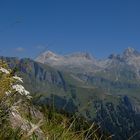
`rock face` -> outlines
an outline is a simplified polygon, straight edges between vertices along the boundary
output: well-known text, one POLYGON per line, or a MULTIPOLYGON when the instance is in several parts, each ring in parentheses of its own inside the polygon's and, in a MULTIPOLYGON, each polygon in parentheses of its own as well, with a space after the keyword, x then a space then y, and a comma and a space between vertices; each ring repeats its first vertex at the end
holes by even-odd
MULTIPOLYGON (((14 129, 18 129, 19 127, 23 134, 24 132, 29 138, 31 133, 32 135, 33 131, 36 136, 37 136, 38 140, 42 140, 45 139, 45 135, 43 131, 40 128, 41 124, 43 121, 44 117, 42 113, 34 107, 29 105, 26 105, 28 104, 24 102, 23 104, 22 102, 17 104, 16 105, 16 106, 13 105, 10 110, 9 117, 10 123, 14 129), (28 114, 32 114, 30 115, 33 119, 34 118, 37 120, 36 123, 33 123, 30 121, 25 117, 22 117, 26 115, 26 113, 28 114)), ((27 139, 26 136, 25 139, 27 139)))

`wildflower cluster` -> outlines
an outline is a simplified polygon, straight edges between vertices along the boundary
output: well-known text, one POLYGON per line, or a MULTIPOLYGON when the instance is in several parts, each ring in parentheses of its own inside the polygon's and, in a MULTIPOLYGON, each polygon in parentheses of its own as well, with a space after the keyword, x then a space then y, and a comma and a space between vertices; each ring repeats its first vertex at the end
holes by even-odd
POLYGON ((11 75, 12 70, 8 69, 8 67, 1 62, 0 63, 0 89, 2 93, 1 92, 1 96, 3 92, 4 95, 8 95, 14 92, 14 93, 18 93, 22 95, 24 95, 28 98, 31 98, 30 93, 30 92, 25 89, 20 83, 24 83, 23 82, 22 78, 17 76, 18 75, 11 75))
POLYGON ((29 95, 30 93, 26 90, 25 89, 22 85, 15 84, 17 85, 13 85, 12 87, 14 90, 22 95, 29 95))
POLYGON ((6 74, 10 74, 10 72, 4 68, 1 67, 0 70, 1 72, 6 74))

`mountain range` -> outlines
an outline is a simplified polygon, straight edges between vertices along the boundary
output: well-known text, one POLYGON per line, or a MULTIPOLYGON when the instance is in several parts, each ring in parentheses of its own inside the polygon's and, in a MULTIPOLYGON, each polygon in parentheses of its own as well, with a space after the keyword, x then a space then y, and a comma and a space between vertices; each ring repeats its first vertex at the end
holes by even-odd
POLYGON ((62 56, 49 51, 44 52, 38 56, 35 60, 36 61, 44 64, 48 64, 52 66, 57 68, 62 69, 66 67, 68 71, 72 70, 72 72, 77 72, 74 70, 81 70, 82 74, 84 72, 90 72, 92 73, 105 70, 109 68, 114 67, 114 65, 126 65, 135 68, 135 73, 136 71, 137 76, 139 76, 140 64, 140 53, 134 49, 132 48, 127 48, 121 55, 115 54, 111 54, 108 58, 99 60, 94 57, 88 53, 75 53, 68 55, 67 55, 62 56))
POLYGON ((121 54, 111 54, 108 58, 104 59, 97 59, 88 53, 75 53, 68 55, 59 55, 54 53, 50 51, 46 51, 41 54, 34 60, 26 58, 22 59, 7 57, 1 57, 1 59, 7 62, 11 68, 15 68, 15 66, 18 70, 17 74, 24 78, 25 83, 24 85, 33 95, 39 97, 34 101, 36 105, 37 104, 46 104, 44 105, 52 104, 59 110, 64 110, 70 113, 77 113, 92 122, 95 121, 114 136, 113 139, 118 140, 129 139, 135 133, 134 139, 140 139, 140 134, 138 133, 140 129, 140 52, 132 48, 128 48, 121 54))

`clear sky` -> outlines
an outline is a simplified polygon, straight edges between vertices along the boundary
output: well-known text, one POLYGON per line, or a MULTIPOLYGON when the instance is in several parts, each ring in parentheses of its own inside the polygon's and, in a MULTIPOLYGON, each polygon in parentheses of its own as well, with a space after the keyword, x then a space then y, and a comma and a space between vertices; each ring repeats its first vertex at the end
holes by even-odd
POLYGON ((33 58, 37 56, 40 52, 47 48, 48 49, 61 54, 65 54, 78 51, 83 51, 89 52, 95 56, 99 58, 106 57, 111 53, 120 53, 126 48, 130 46, 140 51, 140 0, 0 0, 0 55, 8 56, 29 57, 33 58))

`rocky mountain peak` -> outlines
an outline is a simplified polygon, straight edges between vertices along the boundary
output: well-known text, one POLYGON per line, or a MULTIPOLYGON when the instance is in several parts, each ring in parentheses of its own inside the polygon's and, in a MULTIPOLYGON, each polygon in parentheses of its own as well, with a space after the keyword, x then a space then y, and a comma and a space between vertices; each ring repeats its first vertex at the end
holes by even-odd
POLYGON ((56 54, 51 51, 46 51, 44 52, 38 56, 35 60, 38 62, 45 63, 48 59, 55 60, 59 59, 60 57, 60 56, 56 54))
POLYGON ((136 50, 133 48, 129 47, 123 52, 123 56, 126 58, 127 57, 137 56, 135 57, 140 56, 140 53, 136 50))
POLYGON ((55 57, 57 55, 51 51, 46 51, 42 53, 42 55, 48 58, 51 57, 55 57))
POLYGON ((132 53, 137 50, 133 49, 135 48, 129 47, 128 47, 125 51, 129 53, 132 53))

